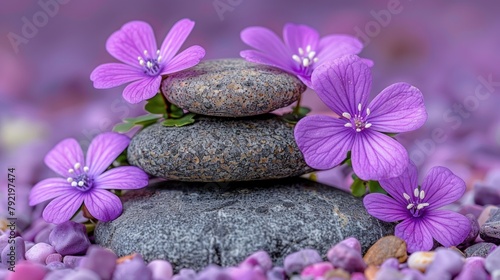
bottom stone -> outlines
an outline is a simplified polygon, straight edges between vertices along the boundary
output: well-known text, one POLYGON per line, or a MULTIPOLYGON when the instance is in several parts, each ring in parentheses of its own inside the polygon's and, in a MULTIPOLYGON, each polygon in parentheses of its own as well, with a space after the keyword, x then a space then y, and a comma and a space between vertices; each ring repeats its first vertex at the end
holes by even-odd
POLYGON ((277 264, 281 264, 284 256, 304 248, 312 248, 317 250, 324 256, 332 245, 350 236, 356 237, 361 242, 364 252, 382 236, 393 233, 393 225, 379 221, 367 214, 360 199, 331 187, 299 178, 290 178, 283 180, 279 180, 221 183, 204 183, 160 182, 142 190, 132 191, 123 196, 124 212, 119 218, 111 222, 99 223, 95 231, 96 243, 111 249, 121 256, 136 252, 142 254, 145 260, 165 259, 171 262, 176 271, 185 268, 201 269, 211 263, 228 266, 237 264, 255 251, 266 250, 277 264))

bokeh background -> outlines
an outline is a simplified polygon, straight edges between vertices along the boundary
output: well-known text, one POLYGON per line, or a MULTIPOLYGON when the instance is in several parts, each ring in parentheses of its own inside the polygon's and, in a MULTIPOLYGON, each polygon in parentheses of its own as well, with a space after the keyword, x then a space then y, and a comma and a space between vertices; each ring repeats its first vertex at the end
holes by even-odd
MULTIPOLYGON (((97 65, 115 60, 105 51, 105 43, 108 36, 129 20, 144 20, 152 25, 160 43, 174 22, 186 16, 197 23, 185 46, 197 44, 206 48, 206 59, 236 57, 246 47, 239 38, 240 31, 247 26, 258 25, 268 27, 281 35, 282 26, 288 22, 307 24, 319 30, 320 34, 343 33, 358 36, 366 45, 362 55, 373 60, 373 95, 394 82, 403 81, 416 85, 423 92, 429 115, 428 123, 418 131, 397 137, 408 148, 411 157, 423 172, 435 165, 442 165, 450 168, 464 179, 470 187, 500 165, 500 31, 500 1, 372 0, 368 1, 229 0, 59 0, 0 0, 0 167, 5 178, 0 177, 1 193, 0 214, 5 213, 6 167, 15 167, 18 202, 17 211, 21 221, 27 225, 32 217, 39 214, 27 206, 28 191, 36 182, 52 174, 43 164, 43 156, 59 141, 67 137, 75 137, 85 147, 95 135, 109 130, 121 119, 143 114, 142 105, 128 105, 121 97, 122 87, 106 90, 95 90, 89 78, 90 73, 97 65)), ((329 113, 327 109, 311 90, 305 94, 305 104, 313 108, 313 113, 329 113)), ((322 180, 335 185, 342 185, 341 169, 322 176, 322 180)))

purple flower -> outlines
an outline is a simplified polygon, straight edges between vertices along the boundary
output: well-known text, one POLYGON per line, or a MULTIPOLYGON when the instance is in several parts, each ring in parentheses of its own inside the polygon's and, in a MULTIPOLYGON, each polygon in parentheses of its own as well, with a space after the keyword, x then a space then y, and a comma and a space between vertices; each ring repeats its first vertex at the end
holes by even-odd
POLYGON ((471 228, 470 223, 466 217, 458 213, 448 210, 440 210, 439 208, 456 201, 464 194, 466 188, 465 182, 445 167, 433 167, 419 188, 417 181, 418 176, 416 166, 410 162, 406 171, 399 177, 380 181, 381 185, 391 197, 377 193, 368 194, 364 199, 364 204, 369 214, 381 220, 388 222, 403 221, 395 227, 395 235, 407 242, 407 250, 411 253, 417 251, 430 251, 433 246, 433 238, 444 246, 455 246, 461 243, 467 236, 471 228))
POLYGON ((148 184, 148 177, 146 173, 137 167, 129 166, 116 167, 106 172, 108 167, 128 145, 130 140, 127 136, 110 132, 101 134, 95 137, 90 145, 85 159, 81 148, 76 140, 71 138, 63 140, 50 151, 45 158, 45 165, 64 178, 51 178, 43 180, 34 186, 30 194, 30 205, 35 205, 48 200, 52 200, 43 211, 43 218, 48 222, 59 224, 69 220, 84 203, 92 216, 102 221, 109 221, 118 217, 122 211, 121 199, 106 189, 136 189, 144 187, 148 184))
POLYGON ((330 169, 341 163, 346 157, 348 151, 351 151, 352 166, 356 175, 364 180, 377 180, 399 176, 404 171, 409 162, 408 153, 402 145, 383 133, 397 133, 415 130, 424 124, 427 118, 422 95, 417 88, 405 83, 397 83, 385 88, 369 105, 367 99, 370 92, 372 79, 369 67, 358 57, 354 55, 348 55, 323 64, 314 71, 312 78, 313 87, 322 101, 340 117, 336 118, 320 115, 308 116, 299 121, 295 128, 295 138, 299 147, 303 154, 308 165, 317 169, 330 169))
POLYGON ((192 46, 175 56, 194 26, 194 22, 188 19, 182 19, 175 24, 165 38, 159 50, 157 46, 154 33, 149 23, 139 21, 133 21, 126 24, 119 30, 111 35, 106 44, 107 51, 114 57, 124 63, 111 63, 100 65, 92 72, 90 77, 96 88, 110 88, 131 82, 123 91, 123 98, 130 103, 137 103, 152 98, 158 91, 160 87, 162 76, 183 70, 198 64, 205 54, 205 50, 199 46, 192 46))
MULTIPOLYGON (((350 54, 358 54, 363 49, 363 44, 355 37, 348 35, 330 35, 320 38, 318 32, 314 29, 305 25, 299 25, 288 23, 283 27, 283 36, 284 42, 279 39, 277 35, 267 28, 261 27, 248 27, 241 32, 241 39, 248 45, 257 50, 244 50, 239 54, 247 60, 256 63, 268 65, 276 67, 288 72, 294 74, 309 87, 312 87, 311 80, 311 75, 314 69, 324 62, 350 54)), ((370 60, 365 60, 370 66, 373 64, 370 60)))

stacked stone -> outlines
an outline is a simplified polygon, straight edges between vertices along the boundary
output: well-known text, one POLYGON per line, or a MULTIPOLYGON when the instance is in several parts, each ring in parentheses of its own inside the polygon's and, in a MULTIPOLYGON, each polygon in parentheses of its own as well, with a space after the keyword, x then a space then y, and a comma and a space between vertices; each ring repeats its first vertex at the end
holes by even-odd
POLYGON ((154 184, 145 189, 127 193, 124 197, 124 213, 113 222, 98 224, 96 231, 96 242, 111 249, 121 256, 136 252, 142 254, 145 260, 166 259, 178 270, 186 267, 200 269, 211 263, 228 266, 237 264, 253 252, 261 250, 267 251, 275 262, 281 262, 284 256, 304 248, 314 248, 324 255, 331 246, 350 236, 358 238, 365 250, 381 237, 393 231, 392 225, 379 222, 367 214, 360 200, 336 189, 296 177, 310 171, 294 140, 293 127, 269 112, 293 104, 306 89, 305 85, 296 77, 275 68, 250 63, 240 59, 226 59, 202 62, 197 66, 170 76, 162 83, 162 89, 170 102, 188 111, 199 114, 195 124, 182 127, 165 127, 160 124, 153 125, 140 132, 132 139, 128 151, 128 161, 152 175, 170 180, 154 184))

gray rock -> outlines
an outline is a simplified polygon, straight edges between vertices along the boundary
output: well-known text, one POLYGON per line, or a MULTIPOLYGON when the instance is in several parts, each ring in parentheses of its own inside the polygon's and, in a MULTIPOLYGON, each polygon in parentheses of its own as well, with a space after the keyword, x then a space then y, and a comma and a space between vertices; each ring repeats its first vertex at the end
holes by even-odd
POLYGON ((480 231, 480 236, 483 240, 488 242, 492 242, 496 244, 500 244, 500 210, 495 210, 497 211, 492 211, 490 212, 490 216, 486 222, 481 226, 480 231))
POLYGON ((306 90, 306 86, 296 77, 276 68, 252 63, 241 59, 222 59, 202 62, 196 66, 169 76, 162 84, 162 88, 168 100, 182 108, 195 113, 214 116, 233 117, 252 116, 266 113, 289 105, 297 100, 301 94, 306 90))
POLYGON ((145 260, 166 259, 171 263, 176 271, 187 267, 199 270, 211 263, 227 266, 238 264, 254 252, 261 250, 268 252, 276 265, 282 264, 284 256, 306 248, 318 250, 322 257, 326 258, 326 252, 335 244, 350 236, 357 237, 364 251, 381 237, 393 233, 393 224, 381 222, 367 214, 360 199, 334 188, 299 178, 253 182, 205 183, 161 182, 144 189, 131 191, 124 195, 124 213, 114 221, 98 224, 95 233, 95 238, 97 243, 112 250, 121 256, 136 252, 141 254, 145 260))
POLYGON ((497 247, 495 244, 486 242, 479 242, 465 249, 464 252, 465 253, 467 258, 472 257, 482 257, 484 258, 492 251, 497 247))
POLYGON ((174 180, 204 182, 217 182, 240 181, 284 178, 303 174, 312 171, 305 162, 302 155, 295 142, 293 134, 293 127, 273 115, 263 115, 256 117, 241 119, 205 117, 201 117, 192 125, 181 127, 165 127, 160 124, 153 125, 138 133, 132 140, 128 149, 128 159, 130 163, 143 169, 151 175, 174 180))

